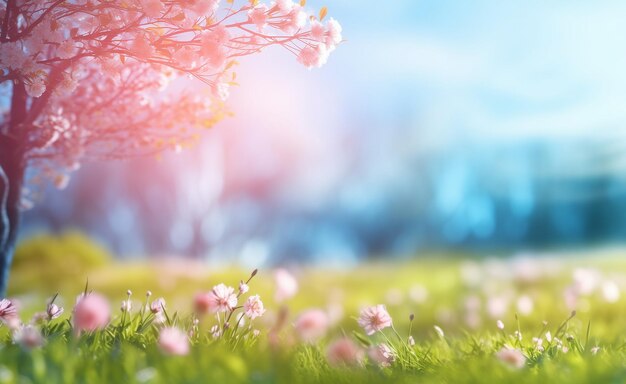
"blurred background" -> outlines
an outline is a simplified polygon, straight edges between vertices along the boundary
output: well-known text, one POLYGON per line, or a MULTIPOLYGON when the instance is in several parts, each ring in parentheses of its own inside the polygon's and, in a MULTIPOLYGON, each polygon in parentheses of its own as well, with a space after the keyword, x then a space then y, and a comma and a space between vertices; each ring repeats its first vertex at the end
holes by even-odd
POLYGON ((478 254, 545 250, 624 243, 626 234, 626 162, 626 51, 624 47, 626 3, 575 1, 474 2, 403 0, 387 2, 335 0, 327 2, 329 13, 343 24, 345 42, 321 69, 307 71, 287 52, 276 48, 242 62, 237 71, 240 87, 232 89, 228 107, 235 115, 219 123, 195 148, 153 159, 84 164, 63 192, 49 187, 23 221, 22 237, 79 229, 121 259, 180 257, 219 263, 235 262, 256 267, 297 262, 343 266, 374 258, 409 258, 426 252, 454 250, 478 254))

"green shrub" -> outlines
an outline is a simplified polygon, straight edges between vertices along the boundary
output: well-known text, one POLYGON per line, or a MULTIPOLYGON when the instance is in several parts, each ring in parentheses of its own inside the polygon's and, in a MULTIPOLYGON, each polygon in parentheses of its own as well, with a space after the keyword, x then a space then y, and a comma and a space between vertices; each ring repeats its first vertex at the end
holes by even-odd
POLYGON ((108 264, 112 258, 109 252, 101 245, 82 233, 75 231, 70 231, 59 235, 42 234, 23 240, 17 247, 12 268, 12 280, 27 284, 35 283, 41 287, 58 287, 64 280, 87 277, 88 272, 108 264))

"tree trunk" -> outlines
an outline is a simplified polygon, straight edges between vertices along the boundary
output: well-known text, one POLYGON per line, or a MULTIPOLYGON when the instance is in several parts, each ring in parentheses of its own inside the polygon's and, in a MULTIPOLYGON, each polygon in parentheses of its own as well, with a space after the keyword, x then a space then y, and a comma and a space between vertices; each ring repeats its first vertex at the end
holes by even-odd
POLYGON ((8 128, 4 133, 0 132, 0 298, 5 297, 8 284, 8 279, 18 234, 20 218, 20 206, 26 163, 23 141, 25 137, 25 128, 20 124, 25 120, 27 113, 27 96, 23 83, 14 83, 12 88, 11 107, 8 128))
POLYGON ((6 177, 0 177, 2 181, 0 184, 0 199, 5 203, 0 206, 1 211, 0 214, 0 299, 6 296, 9 274, 17 239, 20 219, 20 212, 21 192, 24 174, 23 165, 22 167, 20 158, 15 162, 11 160, 0 144, 0 166, 3 168, 0 171, 6 177))

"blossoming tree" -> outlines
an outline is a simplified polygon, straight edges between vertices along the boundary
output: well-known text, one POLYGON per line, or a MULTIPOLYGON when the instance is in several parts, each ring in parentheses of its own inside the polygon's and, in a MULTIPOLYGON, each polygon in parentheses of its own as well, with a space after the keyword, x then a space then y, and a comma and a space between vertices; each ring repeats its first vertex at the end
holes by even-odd
POLYGON ((232 69, 239 57, 257 53, 270 46, 278 45, 295 55, 298 61, 307 67, 318 67, 325 63, 329 54, 342 40, 340 26, 333 18, 325 22, 326 8, 315 15, 307 14, 305 1, 279 0, 268 4, 252 0, 0 0, 0 298, 5 293, 12 256, 16 241, 27 171, 33 179, 50 179, 61 189, 66 183, 66 174, 77 168, 82 159, 113 159, 150 154, 187 145, 202 131, 220 119, 223 114, 221 106, 235 80, 232 69), (204 93, 189 89, 188 77, 205 84, 204 93))

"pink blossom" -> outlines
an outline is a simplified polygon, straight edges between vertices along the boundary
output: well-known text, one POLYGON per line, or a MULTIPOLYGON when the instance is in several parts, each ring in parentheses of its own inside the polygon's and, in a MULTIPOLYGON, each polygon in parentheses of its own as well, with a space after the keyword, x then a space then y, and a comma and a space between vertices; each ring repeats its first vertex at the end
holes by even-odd
POLYGON ((161 329, 159 334, 158 343, 159 348, 165 353, 171 355, 188 355, 190 348, 189 341, 186 333, 177 328, 173 327, 168 327, 161 329))
POLYGON ((121 62, 117 59, 111 58, 113 59, 104 59, 100 62, 100 66, 104 74, 112 78, 118 77, 121 71, 122 67, 121 62))
POLYGON ((68 94, 72 92, 77 88, 78 84, 77 80, 71 75, 69 74, 64 74, 63 77, 62 81, 58 84, 58 88, 57 89, 62 93, 68 94))
POLYGON ((325 44, 319 44, 313 47, 309 46, 304 47, 300 52, 298 56, 298 61, 306 67, 310 69, 314 67, 320 67, 325 64, 328 58, 328 52, 325 44))
POLYGON ((519 349, 515 349, 505 346, 496 354, 497 358, 503 362, 514 368, 519 369, 523 368, 526 362, 526 358, 523 354, 519 349))
POLYGON ((264 306, 261 300, 259 295, 250 296, 244 304, 244 311, 245 315, 249 317, 251 320, 256 318, 262 316, 265 312, 264 306))
POLYGON ((327 46, 332 49, 342 41, 342 28, 338 21, 332 18, 331 17, 327 24, 327 35, 328 37, 326 41, 327 46))
POLYGON ((351 340, 344 337, 330 344, 327 350, 327 358, 329 363, 334 366, 345 365, 351 366, 360 365, 362 362, 364 355, 363 351, 351 340))
POLYGON ((316 20, 311 23, 311 31, 310 29, 311 36, 314 40, 320 43, 325 43, 326 37, 326 30, 323 24, 316 20))
POLYGON ((248 16, 251 23, 255 24, 258 30, 261 31, 267 25, 268 15, 268 8, 266 4, 259 4, 248 12, 248 16))
POLYGON ((164 7, 163 3, 159 0, 141 0, 141 5, 144 12, 147 16, 152 18, 156 18, 160 17, 163 11, 164 7))
POLYGON ((293 8, 295 3, 291 0, 276 0, 275 4, 280 11, 284 13, 290 12, 293 8))
POLYGON ((386 309, 384 305, 380 304, 378 305, 366 308, 361 311, 360 316, 358 320, 358 324, 364 329, 367 335, 371 335, 378 331, 380 331, 392 325, 392 319, 386 309))
POLYGON ((371 360, 382 367, 389 367, 395 361, 396 355, 394 351, 385 343, 380 344, 375 346, 371 346, 368 350, 368 355, 371 360))
POLYGON ((215 12, 219 7, 219 0, 190 0, 189 10, 193 12, 198 16, 207 16, 215 12))
POLYGON ((319 309, 311 309, 301 313, 296 320, 294 325, 300 339, 309 342, 313 342, 325 336, 329 326, 329 319, 326 313, 319 309))
POLYGON ((221 45, 222 45, 228 42, 230 38, 230 34, 227 28, 223 25, 217 25, 208 30, 203 32, 202 37, 204 39, 210 40, 216 42, 221 45))
POLYGON ((173 55, 174 60, 183 68, 190 68, 194 67, 198 56, 194 49, 189 46, 184 46, 177 50, 173 55))
POLYGON ((79 296, 74 311, 73 321, 75 329, 78 331, 93 331, 105 328, 109 321, 110 317, 110 307, 108 301, 102 296, 96 293, 90 293, 90 294, 79 296))
POLYGON ((28 95, 32 97, 37 98, 43 95, 43 94, 46 90, 46 85, 43 79, 39 77, 35 77, 35 78, 30 81, 30 82, 26 84, 26 91, 28 95))
POLYGON ((289 34, 293 34, 305 26, 307 18, 306 12, 302 11, 301 6, 297 5, 293 5, 293 7, 289 13, 287 14, 282 22, 280 22, 279 27, 284 33, 289 34))
POLYGON ((234 288, 227 286, 223 284, 220 284, 213 287, 212 291, 210 292, 211 296, 211 307, 213 311, 220 312, 227 312, 233 309, 237 304, 237 297, 234 288))
POLYGON ((131 46, 130 50, 132 54, 136 57, 140 59, 144 59, 144 60, 148 59, 152 56, 154 52, 154 48, 146 38, 139 36, 137 36, 131 46))
POLYGON ((281 268, 282 269, 277 269, 274 273, 274 278, 276 286, 275 299, 279 302, 286 300, 292 297, 297 293, 298 289, 298 283, 294 276, 286 270, 281 268))
POLYGON ((48 320, 51 320, 60 317, 63 313, 65 308, 61 307, 60 307, 53 303, 52 303, 47 306, 46 311, 46 316, 48 320))
POLYGON ((201 36, 201 43, 200 54, 207 59, 210 66, 214 68, 219 68, 223 66, 227 59, 227 52, 223 45, 229 38, 228 32, 221 28, 217 28, 213 30, 204 32, 201 36))
POLYGON ((209 43, 204 46, 203 51, 207 60, 207 63, 213 68, 217 69, 223 67, 228 59, 227 52, 222 46, 216 45, 218 43, 209 43), (210 45, 213 44, 213 47, 210 45))
POLYGON ((56 53, 57 51, 57 56, 62 59, 68 59, 74 56, 75 54, 76 48, 73 41, 71 40, 66 40, 59 44, 56 53))

